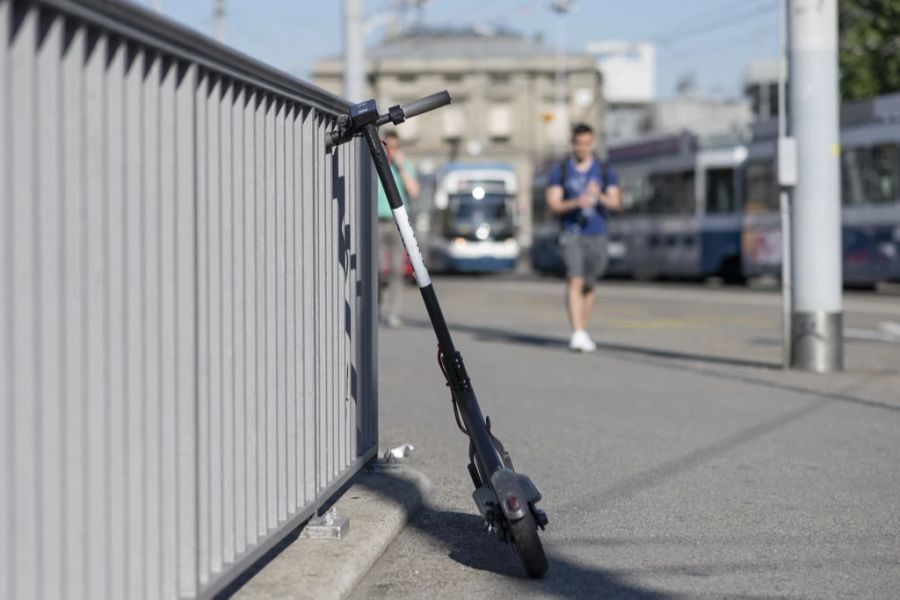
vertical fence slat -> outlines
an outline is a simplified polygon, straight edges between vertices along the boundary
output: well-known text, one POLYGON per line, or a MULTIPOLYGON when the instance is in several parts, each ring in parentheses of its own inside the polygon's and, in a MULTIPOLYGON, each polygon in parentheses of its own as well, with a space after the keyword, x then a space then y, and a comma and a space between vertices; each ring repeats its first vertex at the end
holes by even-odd
POLYGON ((210 294, 209 281, 210 270, 208 240, 209 189, 208 180, 207 100, 210 85, 209 76, 206 72, 201 72, 195 94, 195 137, 197 148, 196 163, 196 233, 197 271, 197 390, 197 478, 198 560, 199 580, 202 585, 209 581, 211 567, 210 562, 210 543, 212 522, 210 516, 210 497, 211 493, 210 470, 210 367, 211 356, 209 337, 210 322, 209 309, 210 294))
POLYGON ((264 124, 265 130, 264 169, 265 185, 265 249, 264 253, 265 331, 265 463, 266 483, 265 524, 267 532, 277 525, 277 424, 276 420, 277 400, 277 355, 276 296, 275 211, 277 190, 275 184, 275 123, 277 107, 277 101, 273 95, 267 99, 264 124))
POLYGON ((84 120, 83 72, 86 44, 86 28, 70 22, 67 47, 62 57, 62 102, 66 108, 63 115, 62 138, 64 181, 62 188, 64 211, 63 247, 64 253, 63 303, 64 307, 64 385, 66 392, 64 440, 65 447, 64 472, 65 515, 62 536, 64 549, 64 580, 74 596, 86 596, 87 551, 85 485, 86 457, 86 415, 87 393, 85 372, 86 360, 83 343, 85 329, 85 238, 84 153, 83 148, 84 120))
POLYGON ((17 290, 11 308, 12 373, 10 378, 13 399, 30 398, 30 402, 14 401, 12 413, 13 522, 14 566, 12 574, 14 598, 38 597, 41 593, 38 571, 41 522, 38 511, 40 492, 38 478, 40 453, 38 447, 40 434, 36 424, 40 416, 40 381, 38 353, 39 315, 35 305, 38 288, 38 275, 35 260, 38 251, 36 238, 37 224, 34 203, 16 199, 34 198, 36 189, 35 141, 33 137, 37 118, 34 108, 35 78, 34 50, 36 45, 38 24, 36 11, 28 11, 23 15, 14 15, 14 21, 19 20, 17 29, 11 31, 10 66, 12 151, 12 172, 10 197, 13 201, 9 222, 11 230, 11 289, 17 290))
POLYGON ((143 212, 141 192, 141 173, 143 158, 140 145, 133 143, 143 137, 141 89, 144 67, 145 52, 138 50, 129 65, 125 82, 124 151, 125 168, 124 217, 124 233, 126 242, 125 261, 125 333, 126 358, 124 367, 126 386, 123 400, 126 416, 124 457, 127 479, 125 502, 129 509, 126 554, 126 597, 141 598, 144 576, 143 566, 144 520, 133 516, 144 514, 142 441, 143 371, 143 351, 141 323, 143 301, 141 216, 143 212))
MULTIPOLYGON (((40 330, 41 396, 41 447, 40 484, 42 524, 39 540, 43 595, 56 598, 63 596, 63 546, 59 542, 59 533, 63 528, 63 414, 65 398, 62 376, 63 340, 61 335, 64 322, 62 298, 63 256, 61 243, 63 224, 62 185, 63 179, 59 135, 61 124, 60 86, 63 20, 45 13, 37 65, 37 113, 42 116, 38 121, 38 161, 42 174, 36 179, 38 194, 40 265, 40 312, 42 320, 40 330)), ((0 288, 7 289, 0 275, 0 288)))
POLYGON ((177 213, 176 183, 175 112, 175 92, 178 75, 178 63, 167 60, 160 91, 160 171, 161 187, 159 199, 160 207, 160 233, 161 321, 160 325, 162 354, 161 369, 160 430, 161 452, 162 544, 162 570, 163 598, 177 598, 177 493, 176 486, 178 477, 176 440, 177 436, 177 400, 176 305, 176 223, 177 213))
POLYGON ((273 293, 274 323, 275 401, 273 414, 274 434, 273 444, 274 454, 272 464, 273 468, 275 501, 273 506, 275 523, 285 520, 287 513, 284 500, 286 495, 285 484, 284 448, 286 443, 285 432, 286 371, 285 366, 286 350, 285 337, 285 254, 284 241, 285 219, 284 188, 284 115, 286 107, 285 102, 278 102, 273 111, 273 197, 274 201, 273 214, 273 253, 269 260, 274 267, 273 293))
POLYGON ((104 139, 106 106, 104 100, 104 70, 107 57, 108 38, 103 33, 89 34, 89 54, 85 68, 85 129, 86 185, 87 297, 86 344, 88 396, 87 415, 88 449, 87 472, 88 496, 88 519, 86 531, 88 542, 88 596, 95 598, 107 597, 108 592, 106 575, 109 564, 108 526, 106 522, 109 504, 106 489, 108 470, 108 449, 106 445, 107 419, 107 394, 105 360, 107 356, 106 339, 108 300, 106 285, 107 271, 105 184, 105 148, 104 139))
MULTIPOLYGON (((327 200, 326 180, 328 176, 327 169, 328 159, 317 151, 313 157, 316 164, 316 189, 313 197, 314 223, 314 248, 315 264, 314 283, 316 290, 316 298, 314 319, 316 346, 314 357, 316 368, 316 414, 317 418, 316 435, 316 494, 325 487, 329 477, 327 467, 328 441, 327 409, 325 384, 326 374, 324 370, 327 363, 327 358, 324 340, 324 320, 326 297, 324 263, 326 236, 325 204, 327 200)), ((315 125, 315 136, 316 140, 326 132, 321 118, 317 118, 315 125)), ((318 142, 315 149, 319 149, 318 142)))
POLYGON ((348 250, 349 255, 347 300, 350 320, 349 331, 350 338, 348 346, 348 390, 349 400, 348 429, 349 433, 348 448, 349 457, 353 460, 357 458, 358 428, 358 419, 357 404, 359 400, 358 381, 359 365, 358 338, 360 330, 359 323, 360 306, 359 302, 358 265, 358 237, 359 233, 358 208, 359 181, 354 175, 359 169, 359 155, 354 144, 347 149, 350 160, 348 183, 349 187, 347 212, 349 225, 348 250))
POLYGON ((232 265, 234 281, 232 290, 234 317, 234 467, 235 471, 234 500, 234 548, 237 555, 242 554, 246 548, 247 481, 246 474, 246 431, 248 424, 246 413, 251 397, 247 392, 246 362, 247 358, 246 345, 247 335, 245 301, 246 289, 245 268, 247 205, 248 195, 245 188, 245 133, 246 123, 244 111, 246 100, 246 88, 235 86, 231 107, 233 145, 231 170, 233 179, 233 234, 232 265))
POLYGON ((209 93, 205 99, 207 106, 207 143, 206 156, 208 187, 206 228, 207 232, 207 253, 209 286, 207 300, 210 366, 209 371, 209 442, 210 496, 208 505, 210 525, 210 569, 214 572, 221 571, 223 563, 222 550, 223 527, 224 523, 222 510, 223 500, 222 473, 223 449, 222 400, 223 396, 222 299, 222 253, 221 236, 223 208, 222 204, 221 139, 220 99, 223 83, 221 79, 212 80, 209 93))
POLYGON ((335 264, 336 278, 335 290, 336 296, 334 306, 336 319, 335 338, 337 345, 336 375, 337 391, 335 397, 338 415, 338 434, 337 455, 338 471, 343 470, 347 463, 345 445, 347 437, 346 406, 346 380, 345 349, 346 340, 344 316, 346 273, 344 238, 344 211, 347 199, 346 177, 348 146, 340 146, 339 159, 339 170, 336 180, 335 200, 336 220, 335 264))
POLYGON ((255 104, 254 120, 255 136, 254 140, 255 176, 255 233, 254 237, 255 271, 255 339, 256 399, 254 408, 255 428, 254 467, 256 474, 254 519, 255 521, 254 542, 267 532, 266 499, 266 409, 267 387, 266 356, 266 254, 266 219, 265 150, 266 139, 265 112, 267 108, 267 99, 265 94, 258 92, 255 104))
POLYGON ((105 285, 108 302, 106 334, 107 398, 105 444, 109 465, 106 474, 108 490, 108 512, 105 523, 108 528, 109 562, 105 567, 109 594, 114 597, 124 597, 126 568, 125 557, 127 522, 125 498, 126 478, 124 455, 125 451, 124 377, 125 367, 125 288, 124 189, 124 90, 126 46, 115 40, 110 44, 105 73, 104 99, 105 115, 105 197, 106 213, 105 226, 107 266, 105 276, 105 285))
POLYGON ((298 403, 297 384, 296 351, 297 342, 296 331, 297 314, 296 291, 297 272, 296 263, 296 225, 295 144, 294 135, 297 117, 296 108, 292 102, 287 112, 284 125, 285 181, 284 193, 285 201, 284 227, 285 233, 284 243, 285 261, 285 354, 284 363, 286 371, 286 410, 285 419, 286 437, 285 462, 287 494, 286 499, 287 515, 293 515, 299 506, 297 495, 297 420, 297 407, 298 403))
POLYGON ((244 236, 245 312, 245 378, 246 382, 245 403, 246 433, 245 438, 246 516, 245 534, 247 544, 255 544, 257 537, 258 497, 257 493, 258 475, 256 452, 257 445, 256 410, 258 403, 257 352, 257 295, 258 289, 256 267, 256 112, 257 97, 255 92, 247 91, 243 111, 244 133, 244 236))
POLYGON ((293 281, 294 353, 290 367, 294 374, 294 425, 295 429, 293 454, 295 485, 295 500, 297 510, 305 504, 304 453, 304 416, 305 400, 303 362, 304 331, 303 326, 304 311, 303 306, 303 262, 302 201, 303 169, 302 136, 305 110, 297 105, 292 123, 292 142, 293 160, 291 161, 293 182, 291 191, 292 197, 291 204, 293 209, 291 227, 292 237, 291 245, 293 260, 293 281))
POLYGON ((152 55, 144 79, 143 175, 142 224, 144 299, 142 309, 143 319, 144 363, 142 371, 144 386, 143 422, 144 454, 145 542, 145 566, 146 598, 157 598, 162 596, 162 557, 161 466, 160 461, 161 447, 160 420, 162 347, 159 334, 161 325, 160 262, 160 170, 161 152, 159 136, 159 91, 162 78, 162 58, 158 55, 152 55))
POLYGON ((175 352, 176 386, 177 510, 177 590, 180 597, 196 596, 199 581, 197 547, 197 529, 198 515, 196 499, 197 472, 197 409, 196 404, 197 378, 196 302, 197 284, 196 255, 195 156, 194 128, 196 123, 194 110, 195 92, 197 85, 197 67, 180 65, 181 72, 175 93, 174 131, 175 177, 174 203, 175 209, 175 227, 176 345, 175 352))
POLYGON ((300 204, 301 234, 301 274, 304 284, 301 288, 302 304, 301 321, 303 325, 302 336, 302 352, 303 438, 302 456, 303 468, 303 499, 304 505, 315 497, 316 485, 316 438, 317 422, 315 410, 316 395, 314 354, 315 350, 315 316, 314 307, 316 288, 314 276, 314 213, 313 200, 315 196, 313 143, 315 118, 313 110, 307 110, 304 115, 301 131, 301 150, 303 159, 300 164, 301 172, 300 204))
POLYGON ((352 203, 352 147, 345 145, 342 150, 344 155, 343 186, 343 206, 341 210, 340 236, 341 242, 340 255, 341 261, 341 295, 338 309, 341 323, 338 335, 341 345, 341 367, 339 375, 342 390, 340 400, 342 413, 341 426, 342 435, 341 454, 341 472, 352 463, 350 452, 350 439, 354 431, 350 408, 350 346, 352 338, 349 332, 352 325, 352 317, 349 313, 349 295, 351 276, 351 254, 349 208, 352 203))
MULTIPOLYGON (((341 152, 340 147, 325 160, 324 194, 323 198, 325 218, 324 226, 323 268, 325 272, 325 331, 329 333, 324 336, 325 342, 325 385, 328 420, 327 427, 326 477, 329 482, 337 472, 338 450, 337 444, 338 438, 337 432, 338 422, 337 414, 336 357, 336 348, 335 337, 332 332, 337 331, 334 307, 337 295, 335 290, 336 284, 334 257, 336 220, 335 215, 335 194, 334 178, 336 174, 336 164, 341 152)), ((326 120, 323 124, 323 134, 329 128, 330 122, 326 120)))
POLYGON ((220 171, 222 180, 220 221, 221 225, 221 291, 222 367, 222 393, 221 397, 222 411, 222 525, 223 563, 233 562, 235 558, 234 473, 234 382, 235 378, 234 351, 233 275, 234 173, 232 166, 233 139, 232 108, 234 85, 229 81, 223 90, 219 102, 221 137, 220 171))
MULTIPOLYGON (((0 293, 0 596, 12 598, 14 593, 14 552, 12 543, 1 541, 13 539, 15 500, 13 496, 14 465, 13 436, 12 344, 11 335, 12 294, 0 293)), ((8 38, 10 27, 10 1, 0 0, 0 287, 11 290, 12 278, 9 267, 11 256, 9 247, 12 236, 12 192, 8 164, 10 154, 8 147, 12 140, 9 112, 9 96, 12 89, 9 67, 8 38)))

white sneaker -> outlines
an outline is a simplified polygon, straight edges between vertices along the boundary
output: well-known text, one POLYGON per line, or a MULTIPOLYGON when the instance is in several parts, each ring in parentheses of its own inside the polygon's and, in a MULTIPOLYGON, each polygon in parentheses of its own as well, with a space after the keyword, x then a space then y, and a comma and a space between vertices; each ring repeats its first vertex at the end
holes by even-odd
POLYGON ((592 352, 596 350, 596 344, 591 340, 586 331, 574 331, 570 340, 569 346, 571 350, 585 352, 592 352))

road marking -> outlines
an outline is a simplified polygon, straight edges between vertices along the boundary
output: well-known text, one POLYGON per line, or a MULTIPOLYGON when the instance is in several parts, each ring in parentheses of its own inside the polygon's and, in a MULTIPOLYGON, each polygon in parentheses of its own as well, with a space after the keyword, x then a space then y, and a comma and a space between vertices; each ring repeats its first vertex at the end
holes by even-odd
POLYGON ((900 343, 900 336, 896 336, 886 332, 877 330, 846 327, 844 330, 844 338, 870 341, 876 341, 900 343))
MULTIPOLYGON (((729 289, 714 288, 674 284, 668 285, 638 284, 614 281, 602 281, 598 287, 598 299, 603 298, 631 302, 645 300, 684 303, 703 303, 766 308, 777 308, 782 304, 779 290, 729 289)), ((897 314, 897 298, 864 292, 844 292, 842 299, 844 313, 857 313, 893 316, 897 314)), ((510 279, 497 282, 496 289, 520 294, 524 291, 552 295, 558 294, 565 280, 518 280, 510 279)))
POLYGON ((893 337, 900 341, 900 323, 893 322, 889 321, 883 321, 885 322, 880 322, 878 326, 880 330, 888 335, 893 337))

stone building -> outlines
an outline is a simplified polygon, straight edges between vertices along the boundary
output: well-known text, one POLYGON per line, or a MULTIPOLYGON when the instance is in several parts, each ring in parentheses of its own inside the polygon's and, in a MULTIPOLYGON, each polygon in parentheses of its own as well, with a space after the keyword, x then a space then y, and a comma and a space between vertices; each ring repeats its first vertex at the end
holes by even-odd
MULTIPOLYGON (((599 131, 602 123, 603 105, 600 75, 593 56, 568 54, 564 59, 564 109, 556 110, 556 50, 539 40, 504 31, 488 31, 419 28, 391 37, 367 51, 367 95, 377 100, 381 109, 446 89, 450 92, 454 104, 405 123, 398 130, 410 156, 425 173, 432 171, 448 161, 503 161, 514 165, 520 181, 519 204, 521 220, 520 241, 529 246, 532 232, 532 198, 531 187, 535 166, 563 153, 567 145, 571 124, 584 121, 599 131)), ((322 60, 314 68, 313 83, 338 94, 342 93, 342 59, 335 57, 322 60)))

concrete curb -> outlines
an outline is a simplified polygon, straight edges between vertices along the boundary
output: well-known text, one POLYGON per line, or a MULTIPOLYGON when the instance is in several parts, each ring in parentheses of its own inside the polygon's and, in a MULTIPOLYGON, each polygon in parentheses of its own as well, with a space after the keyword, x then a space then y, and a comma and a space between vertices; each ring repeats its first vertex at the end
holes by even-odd
POLYGON ((349 534, 342 540, 305 539, 301 537, 291 542, 238 590, 232 597, 243 600, 301 599, 341 599, 349 595, 430 494, 431 482, 426 476, 406 466, 391 466, 378 463, 360 472, 334 505, 339 515, 350 519, 349 534))

